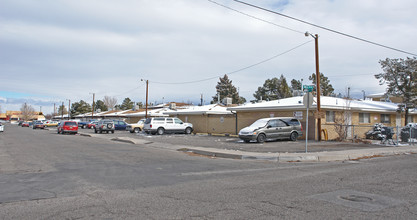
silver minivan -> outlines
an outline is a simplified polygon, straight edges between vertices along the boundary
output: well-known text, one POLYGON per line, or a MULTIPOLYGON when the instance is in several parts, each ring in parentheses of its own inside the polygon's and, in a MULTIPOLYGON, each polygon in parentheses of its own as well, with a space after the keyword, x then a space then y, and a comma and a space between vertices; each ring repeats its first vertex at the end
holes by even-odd
POLYGON ((239 138, 246 142, 250 142, 251 140, 255 140, 260 143, 264 142, 268 139, 289 139, 292 141, 296 141, 298 137, 303 135, 303 131, 302 126, 299 120, 295 118, 289 117, 276 117, 274 118, 266 118, 260 119, 256 121, 251 125, 240 130, 239 134, 239 138))

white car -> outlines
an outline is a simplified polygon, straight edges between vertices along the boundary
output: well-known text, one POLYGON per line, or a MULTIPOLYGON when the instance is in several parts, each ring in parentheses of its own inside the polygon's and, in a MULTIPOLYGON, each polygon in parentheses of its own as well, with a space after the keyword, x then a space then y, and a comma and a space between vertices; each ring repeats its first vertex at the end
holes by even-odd
POLYGON ((193 130, 193 125, 190 123, 185 123, 181 121, 181 120, 177 118, 167 117, 158 117, 154 118, 150 118, 146 119, 143 129, 146 133, 155 134, 161 135, 165 133, 180 133, 191 134, 193 130))
POLYGON ((4 132, 4 126, 1 122, 0 125, 0 132, 4 132))

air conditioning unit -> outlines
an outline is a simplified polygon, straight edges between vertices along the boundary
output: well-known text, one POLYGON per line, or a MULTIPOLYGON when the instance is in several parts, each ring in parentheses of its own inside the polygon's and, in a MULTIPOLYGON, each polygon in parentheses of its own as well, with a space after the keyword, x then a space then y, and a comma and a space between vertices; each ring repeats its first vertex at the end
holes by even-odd
POLYGON ((176 103, 171 103, 170 102, 169 107, 171 110, 175 110, 176 108, 176 103))
POLYGON ((232 105, 232 103, 233 99, 231 98, 225 97, 227 98, 224 98, 222 103, 225 105, 232 105))

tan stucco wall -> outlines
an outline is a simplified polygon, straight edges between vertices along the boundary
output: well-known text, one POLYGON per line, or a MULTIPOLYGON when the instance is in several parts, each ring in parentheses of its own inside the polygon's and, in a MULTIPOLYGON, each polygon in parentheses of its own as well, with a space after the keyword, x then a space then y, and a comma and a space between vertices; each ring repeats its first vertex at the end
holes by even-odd
POLYGON ((203 114, 205 115, 177 115, 172 117, 179 117, 182 121, 192 123, 193 125, 194 133, 198 133, 221 134, 235 134, 235 127, 236 125, 235 116, 230 114, 226 115, 209 115, 203 114))

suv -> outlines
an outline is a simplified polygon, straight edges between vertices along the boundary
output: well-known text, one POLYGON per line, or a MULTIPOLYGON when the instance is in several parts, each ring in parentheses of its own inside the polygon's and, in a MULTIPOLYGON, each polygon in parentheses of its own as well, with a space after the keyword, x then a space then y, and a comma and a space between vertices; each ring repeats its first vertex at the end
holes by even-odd
POLYGON ((302 126, 299 120, 295 118, 287 117, 277 117, 273 118, 266 118, 260 119, 256 121, 251 125, 240 130, 239 134, 239 138, 243 140, 247 143, 251 141, 251 140, 255 140, 259 143, 263 143, 267 139, 289 139, 292 141, 296 141, 298 137, 303 135, 303 131, 302 126))
POLYGON ((114 133, 115 128, 113 120, 100 120, 96 126, 94 127, 95 133, 102 133, 103 131, 114 133))
POLYGON ((128 124, 126 128, 127 131, 130 131, 130 133, 138 133, 143 130, 145 119, 142 119, 137 122, 138 123, 132 124, 128 124))
POLYGON ((57 126, 57 133, 59 134, 70 133, 77 134, 78 130, 78 125, 76 121, 61 121, 59 124, 58 128, 57 126))
POLYGON ((177 118, 167 117, 158 117, 154 118, 147 118, 145 121, 143 129, 146 133, 156 134, 161 135, 165 133, 181 133, 190 134, 193 130, 193 125, 190 123, 185 123, 181 121, 181 120, 177 118))

